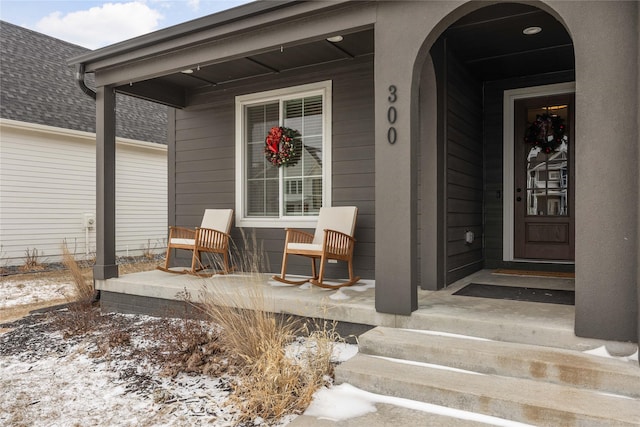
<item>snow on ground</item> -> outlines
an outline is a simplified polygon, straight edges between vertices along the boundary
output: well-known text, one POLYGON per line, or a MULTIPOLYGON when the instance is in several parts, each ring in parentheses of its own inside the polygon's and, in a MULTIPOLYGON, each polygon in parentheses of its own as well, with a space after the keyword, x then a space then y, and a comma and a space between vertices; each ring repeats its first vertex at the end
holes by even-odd
POLYGON ((313 401, 304 414, 305 415, 338 422, 375 412, 377 403, 394 405, 408 409, 440 415, 463 420, 474 421, 494 426, 513 427, 533 427, 532 425, 481 414, 446 407, 408 399, 376 394, 364 391, 348 384, 343 384, 329 388, 323 388, 316 393, 313 401))
MULTIPOLYGON (((236 426, 236 408, 228 404, 231 378, 179 373, 176 377, 161 375, 160 368, 112 348, 105 357, 96 357, 97 348, 94 340, 65 338, 60 332, 46 326, 51 322, 44 313, 31 315, 20 321, 5 325, 9 331, 0 335, 0 425, 15 426, 41 425, 70 426, 82 425, 105 426, 171 425, 176 426, 236 426)), ((0 282, 0 311, 47 301, 58 301, 73 291, 73 284, 47 279, 24 279, 20 274, 3 278, 0 282)), ((144 323, 163 321, 147 316, 115 315, 125 325, 134 324, 141 334, 132 334, 131 339, 139 347, 146 347, 144 323)), ((357 353, 357 345, 336 344, 333 359, 337 362, 345 361, 357 353)), ((294 419, 295 414, 282 419, 277 425, 284 426, 294 419)), ((300 341, 294 353, 304 351, 304 344, 300 341)))
MULTIPOLYGON (((135 349, 148 349, 154 345, 150 332, 149 324, 165 325, 173 321, 145 316, 104 314, 104 322, 108 325, 97 333, 104 334, 114 330, 121 330, 131 334, 131 345, 123 349, 113 345, 106 354, 99 353, 100 347, 96 338, 76 337, 66 338, 57 329, 46 326, 51 322, 45 314, 37 314, 14 324, 14 330, 0 336, 0 425, 53 425, 63 427, 81 425, 104 426, 162 426, 236 426, 236 410, 228 401, 232 377, 214 377, 198 374, 180 374, 174 377, 162 375, 159 366, 139 355, 135 349)), ((387 404, 464 420, 471 420, 497 426, 521 427, 525 424, 484 415, 411 400, 369 393, 347 384, 320 389, 304 415, 337 422, 376 411, 376 404, 387 404)), ((357 345, 339 343, 334 346, 333 358, 334 362, 343 362, 357 354, 357 345)), ((288 350, 294 356, 306 348, 304 341, 299 340, 288 350)), ((289 415, 274 425, 281 427, 287 425, 296 415, 289 415)))
POLYGON ((593 355, 601 357, 617 359, 622 361, 631 362, 638 362, 639 358, 639 352, 638 350, 633 354, 629 356, 614 356, 610 354, 607 350, 605 346, 603 346, 590 350, 584 351, 584 353, 593 355))
MULTIPOLYGON (((235 408, 225 405, 230 391, 228 378, 215 378, 204 375, 180 374, 174 377, 160 374, 161 367, 148 360, 140 351, 150 344, 143 324, 163 320, 142 316, 111 315, 117 321, 108 324, 112 331, 120 326, 134 332, 131 337, 132 346, 126 346, 126 351, 112 344, 107 352, 100 348, 101 339, 93 334, 92 338, 82 337, 65 337, 55 329, 45 314, 31 316, 15 324, 12 330, 0 336, 0 425, 15 426, 41 425, 64 426, 88 425, 97 426, 119 426, 160 425, 193 426, 201 425, 232 426, 237 424, 234 420, 235 408)), ((108 335, 109 330, 105 328, 97 334, 108 335)))
MULTIPOLYGON (((22 351, 8 351, 5 339, 10 333, 0 335, 0 425, 24 426, 31 425, 74 426, 78 425, 109 426, 167 425, 178 426, 234 426, 236 409, 227 402, 230 378, 180 374, 174 377, 160 375, 159 368, 123 356, 114 351, 106 357, 96 357, 91 355, 95 348, 83 341, 65 339, 60 333, 38 330, 37 321, 32 314, 32 323, 24 322, 13 326, 41 334, 41 339, 25 343, 22 351)), ((338 422, 376 411, 376 404, 386 404, 499 426, 521 427, 525 424, 421 402, 370 393, 345 384, 319 390, 305 415, 338 422)), ((0 280, 0 310, 17 306, 52 300, 59 300, 72 290, 72 284, 37 279, 26 282, 17 277, 0 280)), ((337 344, 334 350, 334 361, 343 362, 357 354, 357 345, 337 344)), ((141 326, 154 318, 121 315, 120 317, 141 326)), ((585 353, 606 357, 611 357, 603 346, 585 353)), ((345 299, 350 297, 340 290, 332 294, 332 299, 345 299)), ((294 415, 281 419, 278 426, 284 426, 294 419, 294 415)), ((145 336, 133 336, 132 340, 144 344, 145 336)), ((623 360, 639 360, 637 352, 623 360)), ((351 290, 361 291, 367 289, 366 285, 351 290)), ((294 354, 302 349, 292 349, 294 354)))
POLYGON ((23 305, 28 305, 48 301, 65 299, 65 295, 70 295, 73 291, 73 286, 70 281, 61 283, 45 279, 35 279, 27 281, 22 280, 20 275, 6 277, 0 281, 0 310, 23 305))
MULTIPOLYGON (((24 362, 15 357, 3 358, 0 364, 0 384, 2 392, 0 394, 0 423, 4 425, 27 425, 31 424, 68 425, 120 425, 124 426, 149 425, 163 421, 163 411, 159 411, 160 407, 152 399, 126 393, 126 383, 118 379, 118 374, 108 370, 102 365, 82 354, 69 354, 61 357, 47 357, 35 362, 24 362)), ((185 414, 176 414, 177 422, 185 414)))
MULTIPOLYGON (((162 367, 149 360, 141 350, 159 351, 150 337, 150 324, 163 325, 173 321, 144 316, 110 314, 103 317, 104 328, 87 336, 64 337, 52 324, 52 319, 45 314, 36 314, 10 325, 12 330, 0 336, 0 425, 13 426, 41 425, 64 426, 88 425, 97 426, 165 426, 237 426, 237 409, 228 402, 233 376, 213 377, 201 374, 180 374, 174 377, 161 374, 162 367), (131 344, 121 347, 112 344, 106 352, 100 346, 101 336, 118 329, 131 333, 131 344)), ((333 360, 337 362, 346 360, 357 353, 357 346, 343 343, 335 345, 333 360)), ((285 426, 296 416, 290 415, 277 422, 275 426, 285 426)), ((303 340, 297 340, 298 347, 292 351, 297 354, 306 348, 303 340)), ((260 421, 255 426, 264 425, 260 421)))

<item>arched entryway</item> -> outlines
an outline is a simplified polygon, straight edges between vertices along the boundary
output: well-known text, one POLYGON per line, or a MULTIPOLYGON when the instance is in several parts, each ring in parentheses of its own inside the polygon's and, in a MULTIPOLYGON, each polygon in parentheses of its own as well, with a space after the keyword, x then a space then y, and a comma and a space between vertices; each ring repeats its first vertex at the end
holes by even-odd
POLYGON ((573 125, 572 83, 575 79, 575 61, 572 41, 563 24, 548 13, 533 6, 515 3, 502 3, 478 9, 461 17, 442 32, 431 46, 420 76, 420 165, 419 169, 420 281, 423 289, 439 289, 482 268, 517 268, 573 271, 573 186, 572 153, 564 147, 560 150, 534 156, 517 135, 540 114, 562 115, 568 138, 573 125), (526 88, 516 103, 517 114, 505 117, 505 95, 526 88), (555 251, 561 241, 567 243, 563 252, 555 251), (525 241, 529 244, 528 252, 521 247, 525 241), (423 255, 435 252, 437 257, 423 255))

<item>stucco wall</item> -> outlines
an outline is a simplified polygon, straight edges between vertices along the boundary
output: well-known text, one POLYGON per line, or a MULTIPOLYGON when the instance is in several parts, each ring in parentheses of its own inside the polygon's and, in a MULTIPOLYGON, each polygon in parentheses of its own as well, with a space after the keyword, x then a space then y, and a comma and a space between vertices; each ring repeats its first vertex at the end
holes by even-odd
MULTIPOLYGON (((375 67, 376 110, 376 217, 379 224, 394 224, 394 227, 376 227, 376 241, 386 243, 376 247, 376 310, 383 312, 409 314, 417 308, 418 260, 417 233, 417 143, 420 139, 420 127, 418 101, 420 72, 433 44, 443 30, 456 19, 443 19, 462 2, 404 2, 400 5, 396 2, 385 2, 378 5, 375 33, 376 62, 375 67), (393 125, 389 123, 387 114, 391 106, 397 110, 397 119, 393 125), (397 129, 397 139, 393 145, 389 143, 387 137, 390 127, 397 129), (388 158, 394 158, 404 168, 392 168, 383 161, 388 158), (395 101, 390 101, 390 86, 395 88, 395 101), (431 32, 436 27, 441 30, 431 32)), ((437 256, 424 247, 421 257, 437 256)), ((437 223, 427 224, 423 222, 424 226, 437 228, 437 223)), ((427 277, 431 272, 421 272, 427 277)), ((430 123, 437 123, 435 116, 430 123)), ((433 249, 431 243, 428 248, 433 249)))
POLYGON ((574 40, 576 63, 576 140, 582 143, 576 154, 576 335, 621 340, 633 340, 637 335, 637 294, 638 206, 631 194, 637 194, 638 184, 638 67, 638 23, 637 2, 617 2, 613 8, 610 2, 590 2, 587 6, 555 1, 551 3, 565 21, 574 40))
MULTIPOLYGON (((638 2, 616 2, 615 8, 608 2, 592 2, 584 3, 551 1, 547 2, 526 2, 542 8, 564 22, 574 41, 576 60, 576 141, 582 141, 576 156, 576 334, 585 336, 634 341, 637 336, 637 267, 638 205, 634 199, 638 191, 638 19, 638 2)), ((419 73, 430 47, 444 28, 470 11, 488 4, 445 2, 403 2, 401 8, 394 2, 379 4, 376 26, 376 57, 385 59, 376 62, 376 217, 380 223, 396 222, 400 226, 392 228, 376 227, 376 240, 387 244, 377 246, 376 269, 376 307, 381 311, 408 312, 415 307, 416 259, 414 186, 405 184, 415 182, 414 147, 420 123, 416 108, 419 73), (389 86, 396 85, 398 96, 394 106, 398 112, 397 129, 403 129, 393 146, 386 141, 389 86), (400 171, 386 167, 381 159, 392 157, 409 166, 400 171), (408 27, 413 31, 397 31, 408 27)))

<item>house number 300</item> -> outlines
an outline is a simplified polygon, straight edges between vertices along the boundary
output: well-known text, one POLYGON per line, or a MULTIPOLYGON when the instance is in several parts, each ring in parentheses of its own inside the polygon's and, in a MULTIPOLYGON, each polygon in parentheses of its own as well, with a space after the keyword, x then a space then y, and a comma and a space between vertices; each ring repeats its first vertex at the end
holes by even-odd
MULTIPOLYGON (((387 118, 388 122, 391 126, 388 128, 387 135, 387 139, 389 144, 395 144, 397 137, 397 133, 394 125, 397 119, 397 112, 396 108, 392 105, 390 105, 387 111, 387 118)), ((394 84, 389 87, 389 93, 388 100, 390 104, 394 104, 397 100, 397 88, 394 84)))

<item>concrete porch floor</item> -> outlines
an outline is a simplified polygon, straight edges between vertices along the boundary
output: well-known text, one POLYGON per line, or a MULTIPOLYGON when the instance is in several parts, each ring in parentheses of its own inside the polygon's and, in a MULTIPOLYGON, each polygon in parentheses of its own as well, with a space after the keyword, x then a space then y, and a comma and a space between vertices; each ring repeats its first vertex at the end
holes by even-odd
MULTIPOLYGON (((203 292, 210 292, 220 302, 253 309, 257 298, 261 307, 272 312, 358 324, 422 330, 429 330, 487 338, 495 340, 571 349, 581 351, 612 343, 600 340, 581 338, 574 335, 574 306, 504 300, 452 295, 459 289, 472 282, 501 285, 574 290, 574 279, 508 275, 498 274, 490 270, 482 270, 438 291, 418 291, 419 308, 409 316, 381 313, 375 311, 375 282, 365 279, 353 286, 335 290, 326 290, 306 284, 301 286, 288 286, 272 280, 270 276, 237 274, 221 275, 204 278, 155 270, 127 275, 97 283, 96 288, 102 291, 103 307, 108 307, 105 301, 117 295, 121 300, 181 301, 186 292, 192 302, 199 301, 203 292)), ((134 303, 128 306, 121 303, 117 311, 140 312, 134 303)), ((626 348, 634 345, 626 342, 626 348)))

